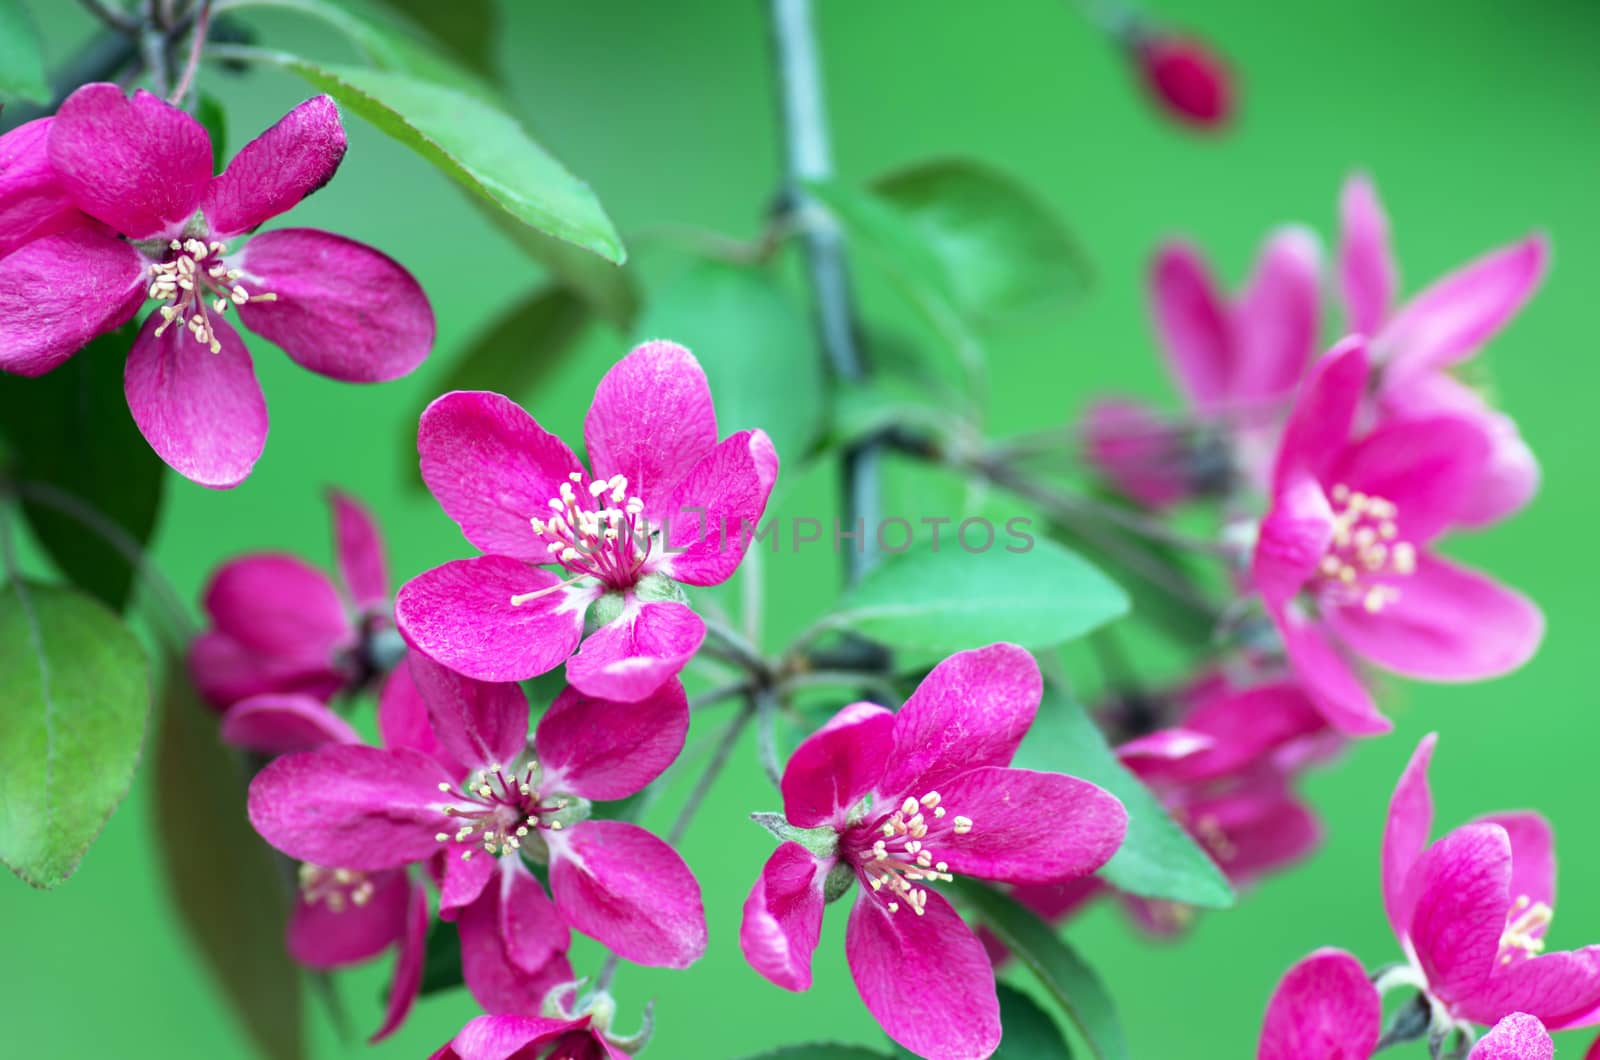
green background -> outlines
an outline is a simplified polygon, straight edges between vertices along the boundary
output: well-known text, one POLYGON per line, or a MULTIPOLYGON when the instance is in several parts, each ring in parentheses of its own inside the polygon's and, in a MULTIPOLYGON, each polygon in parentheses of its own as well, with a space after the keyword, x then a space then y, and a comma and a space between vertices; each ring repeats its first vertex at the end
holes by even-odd
MULTIPOLYGON (((1550 618, 1546 645, 1526 671, 1492 684, 1390 689, 1395 734, 1356 746, 1306 786, 1329 826, 1323 849, 1170 945, 1143 941, 1109 905, 1074 922, 1068 935, 1109 981, 1138 1058, 1250 1056, 1263 1005, 1282 969, 1317 945, 1345 946, 1373 967, 1400 957, 1384 923, 1377 885, 1377 847, 1392 781, 1422 733, 1443 730, 1433 776, 1442 825, 1494 808, 1539 807, 1560 835, 1562 896, 1550 941, 1561 949, 1600 939, 1600 844, 1594 843, 1594 396, 1600 372, 1592 340, 1600 266, 1595 190, 1600 172, 1600 8, 1583 1, 1296 4, 1225 0, 1163 9, 1229 53, 1241 78, 1242 116, 1224 138, 1196 137, 1161 120, 1132 89, 1123 60, 1068 6, 1049 0, 823 0, 820 28, 838 166, 851 179, 934 154, 972 154, 1018 174, 1060 209, 1097 268, 1094 289, 1074 310, 1028 320, 993 342, 992 422, 1005 431, 1061 424, 1096 390, 1125 390, 1171 400, 1146 324, 1141 276, 1151 246, 1175 230, 1194 236, 1236 282, 1269 225, 1302 219, 1330 237, 1339 182, 1356 165, 1374 172, 1393 217, 1407 292, 1483 250, 1541 227, 1554 236, 1555 268, 1539 297, 1491 350, 1493 382, 1543 462, 1546 483, 1534 506, 1510 525, 1454 544, 1453 550, 1533 594, 1550 618)), ((410 379, 382 387, 345 386, 307 374, 259 339, 252 342, 275 424, 265 455, 247 484, 224 494, 171 479, 155 550, 166 572, 191 597, 219 559, 257 547, 330 560, 322 485, 352 489, 379 510, 397 577, 469 551, 453 527, 411 483, 402 435, 463 343, 538 278, 526 261, 423 162, 352 118, 351 149, 338 178, 291 219, 373 242, 409 266, 431 295, 440 325, 434 358, 410 379)), ((754 236, 779 180, 769 48, 759 3, 507 3, 499 58, 529 126, 596 190, 627 236, 671 222, 754 236)), ((162 891, 153 853, 145 776, 71 881, 52 894, 0 880, 5 1053, 17 1056, 245 1056, 251 1051, 195 957, 162 891)), ((739 907, 771 842, 744 814, 776 805, 746 747, 690 830, 682 851, 703 884, 711 939, 706 956, 687 974, 624 967, 616 983, 626 1031, 646 999, 658 1002, 653 1057, 730 1056, 819 1037, 882 1042, 854 993, 842 954, 842 908, 831 909, 810 994, 788 995, 746 968, 736 946, 739 907)), ((316 1055, 419 1056, 443 1043, 475 1009, 463 991, 421 1001, 404 1031, 378 1049, 343 1044, 314 1008, 316 1055)), ((771 634, 791 633, 828 606, 833 557, 816 553, 768 560, 771 634)), ((597 377, 627 341, 598 329, 531 405, 544 424, 571 435, 597 377)), ((229 105, 231 149, 308 93, 280 74, 227 80, 208 70, 204 84, 229 105)), ((799 473, 785 469, 784 512, 831 517, 828 472, 799 473)), ((382 963, 340 980, 354 1026, 363 1033, 378 1021, 382 963)), ((86 28, 81 16, 39 3, 57 56, 86 28)), ((299 21, 273 17, 268 42, 336 51, 299 21)), ((935 512, 937 492, 902 496, 908 515, 935 512)), ((573 951, 580 975, 599 967, 594 946, 573 951)), ((664 829, 681 791, 646 821, 664 829)), ((1568 1035, 1559 1055, 1579 1054, 1585 1040, 1568 1035)))

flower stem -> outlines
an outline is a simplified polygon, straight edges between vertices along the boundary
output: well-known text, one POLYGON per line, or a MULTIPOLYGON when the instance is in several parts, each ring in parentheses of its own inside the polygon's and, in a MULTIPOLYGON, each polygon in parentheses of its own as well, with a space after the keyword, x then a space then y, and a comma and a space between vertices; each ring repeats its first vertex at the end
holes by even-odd
POLYGON ((79 0, 79 4, 97 19, 109 27, 125 34, 134 34, 140 29, 138 21, 106 0, 79 0))
POLYGON ((757 718, 757 738, 758 750, 763 768, 774 787, 782 789, 782 769, 776 745, 776 726, 779 710, 779 702, 775 690, 770 687, 758 687, 751 695, 757 718))
POLYGON ((189 54, 177 84, 168 100, 175 106, 181 106, 191 87, 208 34, 212 9, 212 0, 199 0, 193 22, 189 54))

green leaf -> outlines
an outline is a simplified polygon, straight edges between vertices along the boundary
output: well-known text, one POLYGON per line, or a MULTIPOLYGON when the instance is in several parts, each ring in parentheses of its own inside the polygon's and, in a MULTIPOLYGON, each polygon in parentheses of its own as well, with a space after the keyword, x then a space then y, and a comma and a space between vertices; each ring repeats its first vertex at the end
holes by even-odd
POLYGON ((1126 1040, 1111 997, 1098 976, 1050 926, 1011 897, 970 879, 957 879, 955 886, 979 915, 984 923, 1038 979, 1050 997, 1060 1005, 1083 1035, 1092 1055, 1100 1060, 1128 1060, 1126 1040))
POLYGON ((825 443, 829 447, 843 448, 894 427, 904 428, 935 438, 945 438, 960 422, 953 422, 949 405, 903 380, 879 372, 861 383, 836 387, 831 420, 825 443))
POLYGON ((876 180, 875 191, 899 209, 943 265, 955 306, 970 319, 982 321, 1072 301, 1083 294, 1089 282, 1089 268, 1071 234, 1048 204, 1008 175, 971 159, 943 159, 924 162, 876 180))
MULTIPOLYGON (((990 1060, 1071 1060, 1071 1051, 1054 1018, 1030 996, 1004 982, 997 982, 996 987, 1003 1033, 1002 1040, 990 1060)), ((917 1055, 897 1044, 893 1049, 896 1057, 916 1060, 917 1055)))
POLYGON ((454 923, 436 919, 431 926, 426 941, 423 970, 420 991, 421 996, 455 988, 464 984, 464 976, 459 935, 454 923))
MULTIPOLYGON (((630 332, 634 326, 642 297, 633 268, 627 265, 619 267, 585 250, 524 225, 503 227, 502 232, 524 253, 549 271, 552 281, 568 287, 585 301, 594 312, 624 333, 630 332)), ((466 199, 498 228, 496 208, 478 196, 467 194, 466 199)))
POLYGON ((128 790, 140 754, 150 702, 148 668, 140 645, 116 616, 94 600, 70 590, 14 580, 0 589, 0 686, 4 700, 4 724, 0 726, 0 860, 31 886, 50 889, 69 878, 128 790))
POLYGON ((307 1055, 299 971, 284 948, 285 928, 294 886, 292 864, 276 855, 252 830, 246 814, 246 761, 219 742, 217 713, 201 702, 189 682, 181 659, 168 658, 154 766, 153 826, 173 908, 262 1055, 277 1060, 296 1060, 307 1055))
MULTIPOLYGON (((1008 535, 1005 526, 994 526, 995 542, 984 551, 968 552, 957 541, 958 523, 943 527, 937 547, 925 543, 884 559, 842 595, 836 610, 817 625, 819 629, 847 628, 900 650, 942 654, 1006 640, 1031 648, 1041 648, 1070 640, 1121 616, 1128 608, 1127 598, 1117 586, 1080 557, 1049 541, 1035 540, 1024 552, 1022 539, 1008 535)), ((972 529, 968 539, 974 546, 982 542, 981 529, 972 529)))
MULTIPOLYGON (((153 533, 161 500, 165 467, 139 433, 128 412, 123 383, 123 366, 134 335, 131 327, 99 337, 64 364, 41 378, 0 375, 0 429, 10 441, 13 465, 8 474, 19 482, 40 483, 65 493, 123 531, 139 547, 147 543, 153 533)), ((136 573, 97 533, 48 504, 26 501, 23 510, 43 548, 70 581, 119 611, 126 605, 136 573)))
POLYGON ((1138 896, 1212 908, 1226 908, 1234 903, 1235 895, 1224 874, 1202 848, 1175 822, 1148 788, 1123 766, 1085 710, 1054 687, 1047 687, 1036 719, 1013 762, 1016 767, 1071 774, 1097 784, 1121 800, 1128 814, 1128 830, 1122 847, 1099 874, 1120 889, 1138 896))
POLYGON ((381 0, 383 5, 407 19, 448 50, 452 58, 481 75, 492 78, 494 71, 494 47, 501 28, 498 8, 494 0, 452 0, 447 5, 434 0, 381 0))
POLYGON ((51 100, 51 92, 45 77, 42 59, 43 47, 31 18, 19 0, 0 0, 0 97, 44 104, 51 100))
POLYGON ((235 46, 214 49, 219 55, 274 65, 294 73, 426 159, 462 185, 515 220, 621 264, 627 257, 620 237, 590 188, 571 174, 504 111, 482 99, 411 74, 327 64, 276 51, 235 46))
POLYGON ((205 129, 209 137, 212 150, 214 172, 222 172, 229 158, 226 148, 227 132, 226 112, 222 104, 212 95, 202 92, 198 98, 195 117, 205 129))
POLYGON ((763 1053, 750 1055, 744 1060, 888 1060, 883 1054, 864 1047, 837 1043, 808 1043, 783 1046, 763 1053))
POLYGON ((639 339, 669 339, 690 348, 705 370, 715 399, 718 424, 723 436, 742 429, 762 428, 769 434, 783 465, 798 468, 816 436, 821 416, 822 386, 807 318, 768 270, 703 259, 686 269, 654 293, 639 328, 639 339))

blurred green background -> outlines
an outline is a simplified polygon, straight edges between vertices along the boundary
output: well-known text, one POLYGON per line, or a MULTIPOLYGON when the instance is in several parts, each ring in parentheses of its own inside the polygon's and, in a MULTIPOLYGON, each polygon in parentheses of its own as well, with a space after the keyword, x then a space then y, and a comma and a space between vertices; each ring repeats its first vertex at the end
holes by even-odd
MULTIPOLYGON (((1195 237, 1236 282, 1269 225, 1302 219, 1330 238, 1338 183, 1356 165, 1373 171, 1392 213, 1407 292, 1481 251, 1540 226, 1554 236, 1555 268, 1542 293, 1491 350, 1494 385, 1544 463, 1544 491, 1524 516, 1455 549, 1538 598, 1550 620, 1545 649, 1524 672, 1488 685, 1391 689, 1395 734, 1357 746, 1307 785, 1329 828, 1322 851, 1169 945, 1146 942, 1108 905, 1073 923, 1068 935, 1109 981, 1138 1058, 1251 1056, 1263 1004, 1284 967, 1317 945, 1343 945, 1374 966, 1399 958, 1382 916, 1375 860, 1387 797, 1400 767, 1423 732, 1443 730, 1433 775, 1441 825, 1492 809, 1535 806, 1552 817, 1561 840, 1562 899, 1550 938, 1559 949, 1600 940, 1600 844, 1594 843, 1594 571, 1586 560, 1595 519, 1595 291, 1600 288, 1600 8, 1587 0, 1280 3, 1234 0, 1153 9, 1213 41, 1239 74, 1243 113, 1225 137, 1197 137, 1164 121, 1135 90, 1121 57, 1068 6, 1052 0, 821 2, 820 31, 839 170, 857 180, 932 154, 971 154, 1017 174, 1061 210, 1096 267, 1094 290, 1074 308, 1007 329, 993 344, 992 422, 1005 431, 1063 423, 1093 392, 1112 388, 1171 400, 1146 324, 1141 270, 1155 241, 1176 231, 1195 237)), ((324 564, 331 558, 321 487, 335 483, 364 497, 381 514, 396 579, 470 550, 428 497, 412 488, 402 436, 458 349, 538 278, 536 270, 433 170, 354 118, 340 176, 289 222, 324 227, 376 244, 412 268, 433 299, 440 326, 434 358, 410 379, 377 388, 342 385, 303 372, 263 341, 251 341, 275 425, 263 460, 242 488, 215 494, 172 477, 155 549, 164 570, 191 597, 217 561, 249 548, 293 550, 324 564)), ((780 178, 763 4, 683 1, 672 3, 506 3, 499 60, 529 126, 596 190, 626 236, 670 222, 754 237, 780 178)), ((151 841, 147 771, 74 878, 53 894, 3 881, 5 1053, 16 1056, 247 1056, 251 1049, 194 955, 163 891, 151 841)), ((747 970, 737 948, 738 909, 771 843, 744 815, 777 803, 746 747, 692 827, 682 849, 705 889, 709 952, 686 974, 624 967, 616 983, 626 1031, 647 999, 658 1003, 653 1057, 733 1057, 782 1043, 828 1038, 882 1043, 851 986, 842 952, 843 908, 831 909, 810 994, 785 994, 747 970)), ((403 1032, 374 1050, 358 1042, 378 1021, 384 962, 339 980, 359 1039, 345 1045, 313 1004, 315 1055, 426 1056, 476 1011, 464 991, 422 1000, 403 1032)), ((821 551, 768 559, 771 645, 828 607, 834 558, 821 551)), ((631 338, 594 329, 531 405, 545 425, 573 436, 595 381, 631 338)), ((308 93, 282 74, 224 78, 208 70, 203 84, 229 106, 230 151, 308 93)), ((792 461, 785 470, 783 512, 830 517, 834 484, 825 469, 801 475, 792 461)), ((64 0, 36 5, 58 56, 88 27, 64 0)), ((322 33, 287 15, 270 18, 268 42, 338 54, 322 33)), ((934 513, 938 494, 905 493, 901 512, 934 513)), ((646 823, 664 829, 682 793, 661 802, 646 823)), ((594 946, 574 949, 580 975, 599 968, 594 946)), ((1584 1039, 1568 1035, 1559 1054, 1579 1054, 1584 1039)), ((647 272, 658 256, 635 241, 647 272)), ((747 350, 754 373, 767 353, 747 350)))

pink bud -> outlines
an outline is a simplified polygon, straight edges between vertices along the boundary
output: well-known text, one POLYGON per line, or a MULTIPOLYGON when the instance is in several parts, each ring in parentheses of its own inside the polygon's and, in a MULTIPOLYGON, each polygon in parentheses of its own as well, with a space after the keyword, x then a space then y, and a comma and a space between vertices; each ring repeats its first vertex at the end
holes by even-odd
POLYGON ((1231 117, 1233 106, 1233 92, 1229 75, 1222 60, 1201 43, 1192 39, 1158 35, 1140 36, 1133 45, 1143 80, 1169 114, 1186 123, 1207 128, 1218 128, 1231 117))

